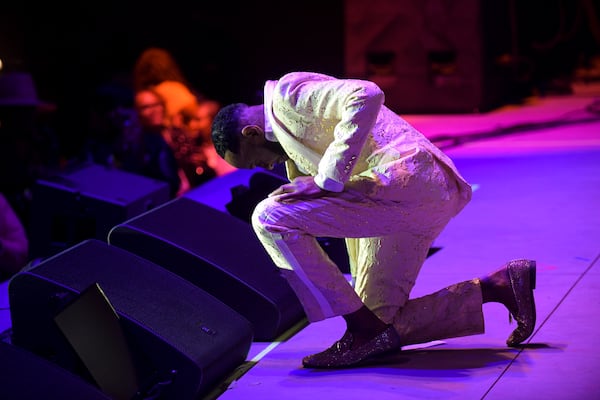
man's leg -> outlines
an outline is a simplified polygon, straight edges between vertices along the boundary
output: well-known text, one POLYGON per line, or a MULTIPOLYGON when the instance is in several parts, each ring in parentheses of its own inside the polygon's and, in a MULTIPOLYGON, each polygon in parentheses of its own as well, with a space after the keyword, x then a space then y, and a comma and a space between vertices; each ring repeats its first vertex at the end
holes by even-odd
POLYGON ((343 232, 353 229, 349 218, 335 216, 338 205, 323 199, 313 202, 299 202, 287 204, 279 203, 268 197, 256 206, 252 218, 252 223, 258 238, 276 265, 282 269, 282 273, 300 300, 310 322, 315 322, 326 318, 348 314, 357 311, 363 304, 344 275, 315 239, 320 236, 343 237, 343 232))
POLYGON ((400 335, 402 345, 421 343, 438 340, 484 333, 484 321, 482 307, 483 301, 479 278, 468 281, 455 284, 431 294, 410 300, 397 312, 393 319, 393 324, 396 330, 400 335))
POLYGON ((358 243, 357 249, 355 285, 355 289, 362 301, 381 319, 387 323, 391 323, 396 313, 407 301, 432 243, 433 239, 428 235, 405 232, 387 236, 356 239, 358 243))
MULTIPOLYGON (((261 201, 256 207, 252 216, 252 224, 259 239, 277 266, 284 270, 294 271, 293 275, 285 273, 305 308, 309 321, 313 322, 330 317, 350 314, 358 310, 363 304, 361 300, 338 267, 327 255, 318 243, 317 237, 357 238, 396 235, 398 231, 414 229, 414 221, 407 221, 405 206, 389 202, 385 204, 356 192, 345 192, 308 201, 280 203, 271 197, 261 201)), ((381 272, 389 276, 392 271, 388 265, 399 266, 398 261, 392 258, 399 255, 392 251, 394 238, 384 239, 385 248, 390 248, 390 252, 381 252, 387 258, 381 263, 381 272)), ((374 278, 380 271, 376 270, 373 281, 384 282, 386 277, 374 278)), ((395 289, 385 291, 391 296, 395 289)), ((362 248, 360 254, 368 254, 362 248)), ((360 285, 365 284, 362 279, 360 285)))
POLYGON ((419 298, 409 300, 395 315, 393 325, 401 337, 402 346, 430 341, 484 333, 484 321, 482 304, 492 302, 503 304, 519 325, 509 336, 506 342, 508 346, 516 346, 531 336, 535 327, 536 319, 536 308, 533 294, 536 284, 536 261, 527 259, 517 259, 508 262, 500 268, 486 276, 454 284, 436 292, 419 298))

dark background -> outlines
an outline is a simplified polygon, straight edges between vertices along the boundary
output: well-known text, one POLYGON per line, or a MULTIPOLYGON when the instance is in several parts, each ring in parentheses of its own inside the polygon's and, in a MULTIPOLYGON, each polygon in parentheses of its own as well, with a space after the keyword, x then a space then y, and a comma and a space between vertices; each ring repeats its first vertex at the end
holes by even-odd
MULTIPOLYGON (((193 86, 202 93, 225 104, 238 101, 250 103, 259 102, 264 81, 293 70, 312 70, 339 76, 344 76, 344 0, 307 0, 294 3, 282 1, 239 2, 226 0, 198 1, 171 0, 167 2, 105 0, 73 5, 69 2, 5 1, 0 12, 0 54, 6 70, 25 70, 32 73, 41 99, 58 105, 57 130, 66 143, 76 148, 85 135, 87 112, 99 88, 127 92, 134 61, 144 48, 151 46, 164 47, 173 53, 193 86)), ((576 67, 586 65, 594 54, 599 53, 582 6, 586 1, 600 10, 599 0, 527 0, 514 2, 515 38, 494 38, 517 44, 523 72, 518 70, 521 95, 565 90, 564 81, 569 79, 576 67)))
POLYGON ((7 64, 31 71, 35 75, 40 97, 49 100, 59 100, 71 92, 75 92, 114 80, 127 80, 138 55, 148 46, 161 46, 171 51, 194 86, 209 96, 225 102, 234 101, 256 101, 255 92, 261 90, 265 77, 274 78, 286 71, 306 69, 318 70, 339 75, 343 72, 343 0, 314 0, 304 1, 292 11, 286 11, 287 2, 275 1, 247 2, 221 1, 190 1, 174 0, 162 3, 147 1, 106 0, 64 7, 52 2, 39 3, 30 1, 9 5, 9 12, 0 15, 0 32, 3 37, 0 49, 11 54, 7 64))
POLYGON ((17 69, 32 72, 39 97, 58 106, 56 128, 67 158, 76 153, 84 140, 89 108, 97 98, 97 89, 126 92, 130 87, 130 75, 136 58, 148 46, 164 47, 172 53, 195 89, 224 104, 239 101, 253 103, 261 101, 260 94, 265 79, 275 79, 282 73, 293 70, 315 70, 340 76, 343 72, 343 9, 341 0, 306 0, 292 12, 286 11, 289 5, 281 1, 244 2, 228 1, 194 1, 172 0, 166 2, 113 0, 85 2, 77 5, 29 1, 5 3, 0 14, 0 53, 6 70, 17 69))

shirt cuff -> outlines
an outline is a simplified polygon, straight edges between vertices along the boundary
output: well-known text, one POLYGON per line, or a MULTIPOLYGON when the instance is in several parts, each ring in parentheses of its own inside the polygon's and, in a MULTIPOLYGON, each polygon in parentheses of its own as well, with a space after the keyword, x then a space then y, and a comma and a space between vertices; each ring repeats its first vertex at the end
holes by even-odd
POLYGON ((317 175, 314 179, 315 183, 322 189, 329 191, 336 192, 340 192, 344 189, 344 184, 340 182, 334 180, 321 175, 317 175))

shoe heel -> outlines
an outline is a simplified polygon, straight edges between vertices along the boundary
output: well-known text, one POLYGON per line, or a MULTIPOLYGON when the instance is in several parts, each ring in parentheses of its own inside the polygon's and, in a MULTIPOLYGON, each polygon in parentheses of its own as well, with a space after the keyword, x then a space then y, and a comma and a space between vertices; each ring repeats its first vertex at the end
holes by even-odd
POLYGON ((526 269, 529 275, 529 280, 530 286, 532 290, 536 288, 536 261, 527 259, 518 259, 508 262, 509 269, 512 265, 513 266, 518 269, 524 274, 526 269))
POLYGON ((530 283, 532 289, 535 289, 536 287, 536 261, 532 260, 529 263, 530 283))

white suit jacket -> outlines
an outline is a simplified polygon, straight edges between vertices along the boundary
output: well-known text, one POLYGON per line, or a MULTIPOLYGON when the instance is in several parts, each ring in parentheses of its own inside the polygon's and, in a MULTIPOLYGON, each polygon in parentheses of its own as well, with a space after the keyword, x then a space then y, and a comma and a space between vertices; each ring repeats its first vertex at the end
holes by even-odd
POLYGON ((369 194, 383 193, 389 197, 393 190, 377 190, 383 188, 392 189, 396 187, 401 190, 405 188, 406 182, 421 174, 418 180, 435 183, 435 167, 444 169, 455 181, 459 194, 462 200, 457 212, 471 199, 471 187, 457 170, 453 162, 421 133, 384 105, 384 94, 374 82, 355 79, 339 79, 318 73, 304 72, 292 72, 275 81, 268 81, 265 86, 265 110, 267 138, 278 141, 290 158, 286 165, 289 179, 301 174, 314 176, 317 184, 323 189, 339 192, 345 187, 360 188, 366 181, 369 194))

